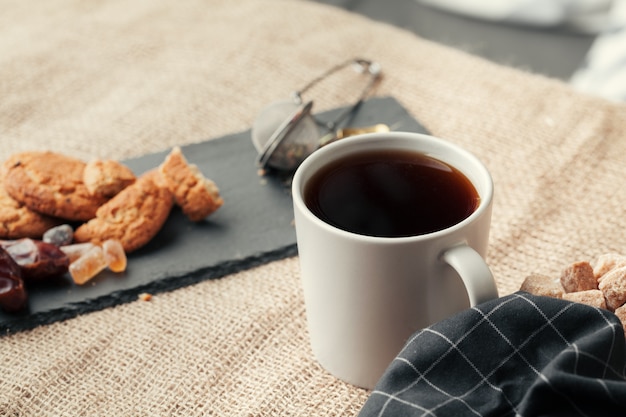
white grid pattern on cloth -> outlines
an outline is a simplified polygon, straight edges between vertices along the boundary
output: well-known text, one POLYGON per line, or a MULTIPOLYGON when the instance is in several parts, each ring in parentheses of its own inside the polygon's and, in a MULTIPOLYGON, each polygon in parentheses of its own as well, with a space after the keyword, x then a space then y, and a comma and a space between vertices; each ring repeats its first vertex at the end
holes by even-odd
POLYGON ((566 361, 568 372, 576 376, 584 375, 587 367, 594 366, 599 376, 585 379, 585 383, 598 385, 616 405, 614 385, 607 385, 605 377, 621 381, 620 392, 626 392, 625 368, 617 369, 615 364, 610 363, 618 337, 623 338, 623 333, 618 331, 620 325, 601 310, 568 302, 538 303, 539 298, 520 292, 474 308, 458 316, 417 332, 407 343, 372 393, 362 415, 390 416, 395 415, 435 416, 472 415, 525 416, 520 406, 531 384, 543 384, 554 395, 565 401, 570 409, 582 416, 590 415, 577 404, 577 399, 562 391, 558 384, 553 384, 551 368, 555 360, 566 361), (596 315, 594 332, 599 332, 610 342, 601 357, 578 346, 585 338, 570 319, 581 314, 581 306, 586 314, 596 315), (484 403, 487 399, 496 399, 494 407, 484 403), (539 349, 545 341, 548 350, 544 352, 539 349), (491 351, 482 351, 487 340, 491 351), (508 375, 509 379, 502 380, 502 375, 508 375), (368 410, 377 411, 370 415, 368 410))

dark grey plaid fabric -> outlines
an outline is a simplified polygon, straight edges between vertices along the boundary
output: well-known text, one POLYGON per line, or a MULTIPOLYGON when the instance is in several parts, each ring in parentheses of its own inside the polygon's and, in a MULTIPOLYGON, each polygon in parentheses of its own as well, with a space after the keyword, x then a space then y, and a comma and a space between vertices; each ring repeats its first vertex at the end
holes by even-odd
POLYGON ((626 346, 623 327, 615 315, 607 311, 558 299, 534 296, 524 292, 517 293, 482 304, 416 333, 389 367, 362 408, 359 417, 422 416, 496 416, 500 417, 569 416, 626 416, 626 346))

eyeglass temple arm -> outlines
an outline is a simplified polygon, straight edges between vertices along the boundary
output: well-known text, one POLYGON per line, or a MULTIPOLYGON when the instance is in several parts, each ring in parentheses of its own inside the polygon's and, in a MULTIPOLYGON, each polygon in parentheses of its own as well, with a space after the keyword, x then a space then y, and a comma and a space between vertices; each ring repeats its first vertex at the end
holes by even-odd
POLYGON ((339 124, 345 120, 350 115, 355 113, 376 83, 381 77, 381 66, 376 62, 361 58, 354 58, 348 60, 333 67, 311 81, 301 89, 293 93, 294 100, 298 103, 302 103, 302 94, 321 81, 338 71, 350 65, 354 66, 360 73, 367 72, 371 75, 369 83, 364 88, 356 102, 350 107, 343 112, 333 121, 324 123, 316 120, 317 123, 325 127, 330 131, 335 130, 339 124))

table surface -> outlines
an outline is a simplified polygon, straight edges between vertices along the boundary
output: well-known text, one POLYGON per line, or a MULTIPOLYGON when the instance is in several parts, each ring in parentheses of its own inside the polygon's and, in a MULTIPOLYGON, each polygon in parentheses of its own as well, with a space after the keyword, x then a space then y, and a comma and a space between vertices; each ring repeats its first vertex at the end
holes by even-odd
MULTIPOLYGON (((182 4, 159 0, 80 2, 53 0, 36 3, 10 0, 3 5, 0 22, 0 161, 17 151, 50 149, 83 159, 110 158, 125 160, 166 153, 174 146, 194 148, 198 143, 247 131, 265 105, 285 98, 321 73, 350 57, 365 57, 380 62, 384 75, 372 95, 392 98, 429 132, 466 148, 483 161, 493 175, 495 190, 488 259, 502 296, 516 291, 527 274, 540 273, 555 277, 572 261, 591 260, 606 252, 626 253, 624 241, 626 194, 616 185, 624 181, 626 106, 574 91, 565 81, 565 68, 557 74, 526 69, 524 62, 507 65, 417 34, 409 29, 318 2, 299 0, 190 0, 182 4)), ((156 294, 149 302, 127 298, 122 304, 0 337, 0 415, 26 416, 39 415, 106 416, 111 415, 356 416, 371 392, 341 382, 320 367, 310 350, 297 256, 289 256, 156 294)), ((364 82, 351 71, 337 73, 308 92, 317 114, 346 105, 356 97, 364 82)), ((226 201, 221 209, 227 218, 247 211, 226 201)))

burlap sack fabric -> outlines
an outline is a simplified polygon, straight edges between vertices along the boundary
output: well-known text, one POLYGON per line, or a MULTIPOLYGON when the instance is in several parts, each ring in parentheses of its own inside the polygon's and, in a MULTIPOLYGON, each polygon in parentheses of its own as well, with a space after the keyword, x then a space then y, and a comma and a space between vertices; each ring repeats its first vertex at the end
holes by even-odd
MULTIPOLYGON (((354 55, 380 61, 385 75, 375 94, 394 96, 435 135, 448 139, 475 153, 490 168, 496 188, 489 260, 502 295, 515 291, 530 272, 556 274, 571 261, 590 260, 603 252, 626 252, 623 236, 625 205, 626 106, 578 94, 561 82, 491 63, 419 38, 410 33, 326 6, 295 0, 118 1, 76 2, 65 0, 22 2, 4 1, 0 14, 0 160, 17 151, 48 148, 86 159, 97 157, 126 158, 247 129, 265 104, 284 98, 326 69, 354 55)), ((296 257, 156 296, 151 302, 135 302, 0 338, 0 416, 212 415, 249 416, 282 415, 355 416, 369 393, 338 381, 320 368, 310 353, 296 257)), ((337 75, 312 91, 316 112, 346 104, 359 92, 352 76, 337 75)))

